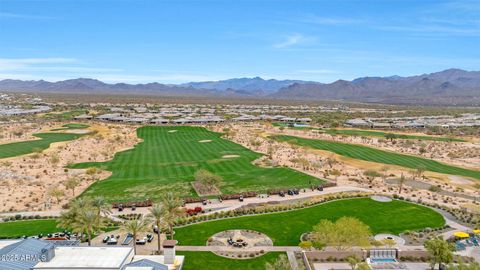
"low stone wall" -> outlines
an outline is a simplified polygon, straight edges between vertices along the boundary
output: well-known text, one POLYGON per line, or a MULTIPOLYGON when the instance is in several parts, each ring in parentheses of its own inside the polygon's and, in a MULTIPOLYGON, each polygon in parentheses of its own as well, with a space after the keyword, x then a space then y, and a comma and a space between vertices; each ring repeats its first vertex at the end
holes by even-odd
POLYGON ((426 262, 428 261, 430 256, 428 252, 425 250, 406 250, 404 251, 399 251, 398 254, 398 259, 401 261, 415 261, 426 262))
POLYGON ((305 252, 306 257, 308 258, 310 262, 320 262, 331 261, 329 262, 340 261, 346 259, 348 256, 355 255, 359 258, 364 259, 366 258, 367 254, 367 252, 362 250, 356 250, 354 251, 309 251, 305 252))

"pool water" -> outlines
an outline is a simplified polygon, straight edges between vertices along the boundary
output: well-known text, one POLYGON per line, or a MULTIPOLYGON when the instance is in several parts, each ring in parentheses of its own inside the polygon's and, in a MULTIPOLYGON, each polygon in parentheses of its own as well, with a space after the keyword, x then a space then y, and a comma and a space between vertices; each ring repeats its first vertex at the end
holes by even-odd
POLYGON ((375 263, 393 263, 398 262, 394 259, 384 258, 370 258, 370 262, 375 263))

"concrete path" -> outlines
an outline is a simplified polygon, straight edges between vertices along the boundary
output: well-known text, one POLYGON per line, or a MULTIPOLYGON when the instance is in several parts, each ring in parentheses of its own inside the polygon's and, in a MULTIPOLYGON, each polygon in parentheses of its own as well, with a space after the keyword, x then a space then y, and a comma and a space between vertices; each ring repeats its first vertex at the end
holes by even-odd
POLYGON ((295 256, 294 252, 290 251, 288 251, 287 254, 288 259, 290 263, 291 267, 292 270, 298 270, 299 266, 298 268, 298 263, 295 256))
POLYGON ((300 194, 292 196, 288 195, 284 197, 277 195, 271 195, 265 198, 253 197, 255 198, 245 198, 243 202, 236 200, 226 200, 222 202, 213 202, 206 205, 202 205, 201 203, 195 203, 187 204, 186 207, 190 208, 201 207, 206 210, 212 210, 208 213, 213 213, 223 211, 235 210, 235 209, 251 204, 269 203, 278 202, 286 202, 294 200, 303 199, 309 198, 322 195, 345 192, 373 192, 372 190, 364 188, 349 186, 343 186, 339 187, 334 187, 326 188, 322 191, 306 189, 306 191, 301 190, 300 194))
MULTIPOLYGON (((301 251, 301 248, 297 246, 258 246, 256 247, 251 247, 241 248, 237 250, 240 251, 246 251, 251 252, 249 251, 256 252, 254 251, 274 252, 292 252, 301 251)), ((179 251, 211 251, 209 252, 218 251, 226 251, 225 246, 176 246, 176 250, 179 251)))
MULTIPOLYGON (((292 196, 286 195, 284 198, 277 195, 272 195, 265 198, 253 197, 255 198, 245 198, 243 202, 236 200, 226 200, 222 202, 213 202, 203 206, 201 203, 193 203, 185 205, 188 208, 194 208, 198 206, 206 210, 211 210, 207 213, 214 213, 216 212, 233 210, 249 204, 265 203, 284 202, 301 199, 309 198, 322 195, 345 192, 373 192, 372 190, 364 188, 349 186, 343 186, 339 187, 334 187, 326 188, 322 191, 316 190, 312 191, 308 189, 304 193, 303 191, 298 195, 292 196)), ((18 214, 25 216, 33 216, 37 215, 44 216, 60 216, 61 210, 53 210, 49 211, 19 212, 0 213, 0 216, 14 216, 18 214)), ((116 209, 112 209, 112 216, 120 213, 125 214, 134 213, 149 214, 149 208, 145 207, 141 208, 137 208, 134 212, 129 208, 125 208, 121 213, 116 209)))

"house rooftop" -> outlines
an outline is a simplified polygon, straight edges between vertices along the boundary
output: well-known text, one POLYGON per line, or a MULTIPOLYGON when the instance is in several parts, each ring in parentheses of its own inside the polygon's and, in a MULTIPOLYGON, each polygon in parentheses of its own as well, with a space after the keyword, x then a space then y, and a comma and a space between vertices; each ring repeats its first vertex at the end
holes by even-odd
POLYGON ((119 269, 133 258, 133 249, 130 247, 57 247, 55 250, 55 255, 49 262, 40 262, 32 269, 119 269))

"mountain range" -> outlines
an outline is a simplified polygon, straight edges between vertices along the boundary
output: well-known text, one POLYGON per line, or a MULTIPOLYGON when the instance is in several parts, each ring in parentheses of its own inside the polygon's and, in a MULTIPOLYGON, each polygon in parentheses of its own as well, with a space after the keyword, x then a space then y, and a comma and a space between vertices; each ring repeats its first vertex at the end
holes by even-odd
POLYGON ((308 81, 290 80, 266 80, 259 77, 251 78, 239 78, 219 81, 199 82, 193 82, 176 85, 170 85, 157 83, 135 84, 118 83, 114 84, 109 84, 95 79, 83 78, 52 82, 42 80, 34 81, 13 80, 9 79, 0 81, 0 91, 7 92, 20 92, 81 93, 112 94, 153 95, 166 96, 195 96, 236 98, 234 97, 316 101, 314 100, 331 100, 378 103, 395 104, 455 105, 463 105, 480 106, 480 71, 467 71, 459 69, 450 69, 428 74, 405 77, 396 76, 384 77, 364 77, 355 79, 351 81, 340 80, 330 83, 321 83, 308 81))
POLYGON ((266 80, 259 77, 255 77, 253 78, 237 78, 225 80, 217 81, 195 82, 191 82, 183 84, 181 86, 192 87, 198 89, 203 89, 218 90, 234 92, 234 93, 241 94, 264 96, 273 94, 282 88, 287 87, 296 83, 301 84, 309 83, 314 84, 317 82, 310 82, 298 80, 278 80, 272 79, 266 80))

